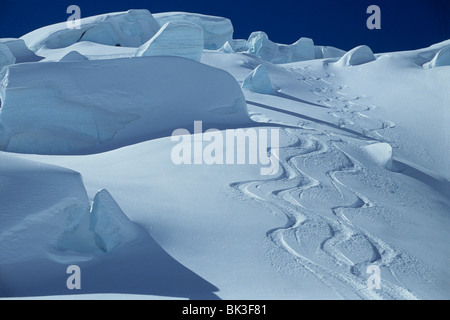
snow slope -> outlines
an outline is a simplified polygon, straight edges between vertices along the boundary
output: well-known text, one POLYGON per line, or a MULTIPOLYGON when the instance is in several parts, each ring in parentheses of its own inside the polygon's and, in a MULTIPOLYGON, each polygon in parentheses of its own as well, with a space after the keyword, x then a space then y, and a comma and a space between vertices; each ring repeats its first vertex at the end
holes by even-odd
MULTIPOLYGON (((309 60, 292 62, 293 45, 275 44, 257 32, 250 41, 231 39, 230 25, 225 18, 170 13, 154 15, 156 19, 189 20, 218 37, 222 29, 226 41, 210 50, 205 40, 200 62, 173 56, 173 50, 162 50, 159 57, 134 57, 142 43, 130 48, 91 41, 72 42, 66 33, 52 50, 54 25, 24 36, 27 45, 34 49, 47 42, 37 53, 46 59, 31 63, 18 63, 3 69, 0 95, 0 296, 61 299, 86 297, 94 299, 138 298, 241 299, 446 299, 450 298, 448 262, 450 195, 449 68, 444 61, 450 40, 426 48, 404 52, 374 53, 364 45, 345 53, 335 48, 314 45, 307 39, 297 55, 308 55, 309 60), (194 121, 203 120, 203 130, 217 128, 215 137, 224 137, 236 127, 261 135, 268 130, 278 129, 279 144, 261 152, 277 156, 279 170, 274 176, 261 175, 261 164, 176 164, 171 157, 179 138, 194 142, 190 157, 195 160, 198 140, 202 149, 209 144, 200 133, 193 134, 194 121), (81 291, 66 288, 67 266, 78 265, 81 269, 81 291), (367 281, 374 266, 380 269, 381 288, 370 288, 367 281), (179 127, 192 133, 172 139, 171 132, 179 127)), ((222 144, 223 154, 245 152, 249 144, 222 144)), ((91 18, 97 24, 107 18, 91 18)))

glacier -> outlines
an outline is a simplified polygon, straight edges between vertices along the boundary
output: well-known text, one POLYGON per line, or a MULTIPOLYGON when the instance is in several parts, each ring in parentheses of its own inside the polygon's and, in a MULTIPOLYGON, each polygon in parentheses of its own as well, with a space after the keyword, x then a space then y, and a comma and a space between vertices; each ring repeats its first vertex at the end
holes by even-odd
POLYGON ((450 76, 448 62, 448 40, 421 49, 378 53, 363 44, 347 52, 301 35, 291 44, 276 43, 263 31, 251 32, 249 39, 233 39, 233 23, 227 18, 184 12, 151 13, 147 10, 132 10, 83 18, 82 30, 68 30, 64 22, 38 29, 20 38, 0 38, 0 61, 7 61, 0 72, 0 298, 65 299, 260 299, 421 300, 450 298, 448 282, 450 182, 448 115, 450 76), (273 176, 261 176, 261 165, 246 162, 238 164, 178 164, 170 157, 177 144, 172 134, 182 128, 182 139, 193 141, 190 156, 195 158, 207 142, 218 147, 213 152, 234 156, 250 149, 257 140, 259 155, 278 159, 279 171, 273 176), (82 271, 82 289, 75 291, 66 288, 67 266, 78 265, 82 271), (372 269, 379 268, 381 281, 379 290, 366 285, 372 269), (220 143, 219 139, 237 131, 242 133, 240 143, 220 143), (264 144, 263 133, 270 129, 277 133, 277 144, 264 144), (192 128, 200 121, 210 140, 192 128))

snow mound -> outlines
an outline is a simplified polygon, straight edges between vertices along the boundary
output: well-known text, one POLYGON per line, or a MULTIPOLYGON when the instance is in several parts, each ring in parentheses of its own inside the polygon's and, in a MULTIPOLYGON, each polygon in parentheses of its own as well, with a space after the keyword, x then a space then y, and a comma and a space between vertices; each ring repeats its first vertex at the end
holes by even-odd
POLYGON ((59 60, 61 62, 81 61, 89 60, 88 59, 88 58, 76 51, 71 51, 59 60))
POLYGON ((136 56, 161 56, 165 55, 170 56, 176 56, 188 58, 196 61, 200 61, 203 49, 203 29, 194 23, 187 21, 169 21, 161 27, 157 34, 139 48, 136 53, 136 56))
POLYGON ((315 59, 315 49, 313 40, 309 38, 302 37, 296 42, 292 45, 293 49, 292 58, 292 62, 302 61, 315 59))
POLYGON ((159 13, 153 15, 159 24, 163 25, 171 21, 188 21, 194 23, 202 28, 204 32, 204 48, 210 50, 219 50, 227 41, 231 43, 234 30, 231 21, 227 18, 205 15, 192 13, 178 12, 167 12, 165 13, 159 13))
POLYGON ((64 230, 73 229, 89 209, 88 197, 79 173, 71 170, 38 162, 21 159, 11 154, 0 152, 0 200, 1 204, 0 217, 0 241, 2 245, 0 252, 0 263, 11 263, 29 259, 33 257, 45 257, 47 251, 58 247, 58 242, 64 230))
POLYGON ((9 49, 6 45, 0 44, 0 71, 3 67, 14 64, 16 61, 15 57, 13 55, 9 49))
POLYGON ((365 45, 361 45, 361 46, 356 47, 344 54, 341 59, 336 62, 336 66, 337 65, 345 67, 350 66, 355 66, 363 64, 377 60, 372 51, 369 47, 365 45))
POLYGON ((4 39, 0 39, 0 44, 7 46, 16 60, 16 63, 30 62, 34 62, 42 60, 42 57, 37 56, 34 52, 28 49, 24 41, 25 40, 20 39, 10 38, 2 38, 4 39))
POLYGON ((131 47, 139 47, 151 38, 159 30, 160 26, 148 10, 130 10, 126 12, 110 13, 80 19, 81 25, 80 29, 69 29, 66 22, 59 23, 41 28, 33 31, 21 37, 29 48, 35 52, 44 47, 51 49, 63 48, 81 41, 88 41, 113 46, 117 45, 131 47))
POLYGON ((130 241, 136 238, 140 231, 140 229, 131 221, 128 218, 110 194, 106 189, 103 189, 98 192, 94 198, 90 215, 90 229, 94 234, 95 242, 99 248, 106 252, 110 251, 116 247, 121 243, 130 241))
POLYGON ((424 65, 425 68, 433 68, 443 66, 450 66, 450 45, 448 45, 443 48, 436 53, 432 60, 424 65))
POLYGON ((2 104, 0 111, 0 150, 24 153, 51 154, 80 154, 100 152, 171 134, 173 130, 180 128, 191 129, 195 120, 203 120, 203 128, 232 128, 250 123, 244 95, 237 81, 227 72, 192 60, 178 57, 140 57, 107 60, 18 64, 4 68, 0 75, 0 97, 2 104))
POLYGON ((392 166, 393 154, 391 145, 387 143, 375 143, 363 147, 363 149, 375 163, 384 168, 391 170, 392 166))
POLYGON ((256 69, 251 72, 245 79, 242 85, 242 88, 255 92, 265 94, 271 94, 275 93, 270 78, 270 76, 267 70, 263 65, 259 65, 256 69))

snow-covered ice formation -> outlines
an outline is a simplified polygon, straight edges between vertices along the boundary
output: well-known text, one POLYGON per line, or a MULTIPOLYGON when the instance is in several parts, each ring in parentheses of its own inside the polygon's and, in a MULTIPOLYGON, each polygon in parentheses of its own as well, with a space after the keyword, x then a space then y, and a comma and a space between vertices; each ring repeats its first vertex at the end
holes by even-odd
POLYGON ((19 159, 7 153, 0 152, 0 200, 2 204, 0 211, 0 239, 2 246, 0 253, 0 263, 15 263, 35 258, 42 258, 46 256, 47 251, 57 247, 60 238, 65 230, 74 228, 89 209, 89 203, 87 194, 83 184, 81 175, 75 171, 38 162, 19 159))
POLYGON ((345 67, 352 66, 356 66, 377 60, 372 51, 369 47, 365 45, 361 45, 354 48, 349 51, 342 56, 335 64, 341 66, 345 67))
POLYGON ((447 45, 438 51, 435 55, 432 60, 424 65, 425 68, 434 68, 444 66, 450 66, 450 45, 447 45))
POLYGON ((293 49, 292 57, 291 61, 294 62, 307 60, 311 60, 315 58, 315 52, 314 43, 312 39, 304 37, 302 37, 296 42, 292 45, 293 49))
POLYGON ((0 43, 0 72, 3 67, 14 64, 16 60, 15 58, 7 46, 0 43))
POLYGON ((240 41, 236 51, 244 51, 253 54, 266 61, 276 64, 280 64, 317 59, 330 58, 338 58, 344 55, 345 51, 333 47, 325 46, 316 46, 311 38, 302 37, 294 43, 289 45, 274 43, 276 42, 271 41, 266 33, 261 31, 257 31, 250 34, 250 35, 246 43, 240 41))
POLYGON ((231 21, 226 18, 214 16, 182 12, 167 12, 165 13, 157 13, 152 15, 161 26, 172 21, 189 21, 201 27, 204 32, 204 48, 210 50, 216 50, 222 47, 227 41, 231 43, 234 30, 231 21))
POLYGON ((70 51, 70 52, 63 56, 59 61, 60 62, 69 62, 80 61, 84 61, 89 60, 88 58, 81 54, 77 51, 70 51))
POLYGON ((346 52, 343 50, 330 46, 315 46, 315 59, 332 58, 341 58, 346 52))
MULTIPOLYGON (((261 58, 266 61, 272 61, 276 59, 279 61, 278 54, 278 45, 270 40, 266 33, 261 31, 257 31, 250 34, 248 41, 247 39, 249 48, 248 52, 253 54, 261 58)), ((288 62, 290 60, 286 58, 284 62, 288 62)))
POLYGON ((271 94, 276 93, 274 89, 271 82, 269 73, 264 65, 260 65, 252 71, 244 80, 242 84, 242 88, 248 90, 258 93, 267 94, 271 94))
POLYGON ((206 129, 208 125, 231 127, 251 122, 247 115, 245 99, 239 85, 231 75, 224 71, 184 58, 168 57, 141 57, 129 59, 121 59, 89 61, 34 63, 14 65, 4 68, 0 76, 0 97, 2 104, 0 111, 0 149, 14 152, 64 154, 92 152, 96 150, 106 150, 160 136, 178 128, 191 128, 195 120, 202 120, 206 129), (173 90, 179 94, 173 96, 173 90))
MULTIPOLYGON (((35 46, 43 60, 25 49, 23 40, 3 40, 17 61, 0 72, 0 151, 0 176, 0 297, 18 297, 74 294, 65 287, 67 265, 79 265, 82 270, 82 294, 91 294, 108 299, 107 293, 142 295, 153 298, 295 299, 449 299, 448 281, 450 181, 448 117, 450 75, 446 66, 449 40, 422 49, 375 54, 363 45, 348 52, 332 47, 315 45, 310 39, 288 45, 273 43, 264 32, 253 33, 249 40, 232 39, 232 24, 225 19, 191 14, 158 14, 156 27, 149 12, 134 11, 84 18, 94 27, 81 34, 53 25, 25 36, 27 45, 35 46), (215 128, 212 142, 200 134, 183 134, 183 142, 191 140, 194 157, 214 144, 214 152, 235 156, 248 147, 259 145, 259 155, 275 155, 280 169, 275 176, 261 176, 260 164, 219 165, 197 165, 175 164, 171 156, 175 146, 172 130, 182 128, 192 132, 193 121, 202 121, 203 130, 215 128), (160 31, 160 17, 167 25, 196 24, 204 33, 200 62, 168 55, 168 47, 160 53, 166 56, 136 57, 136 51, 160 31), (374 267, 380 268, 381 289, 371 289, 366 283, 374 267), (269 129, 280 139, 276 145, 262 143, 269 129), (155 30, 139 27, 153 25, 155 30), (138 20, 133 13, 143 13, 138 20)), ((183 48, 183 39, 177 36, 172 45, 183 48)))
POLYGON ((128 10, 130 11, 99 15, 80 19, 80 28, 68 28, 66 22, 59 23, 41 28, 33 31, 21 37, 25 42, 28 48, 35 52, 44 47, 52 49, 62 48, 81 41, 88 41, 113 46, 118 45, 132 47, 138 47, 150 39, 161 27, 148 10, 128 10))
POLYGON ((165 55, 170 56, 176 56, 183 57, 197 61, 200 61, 203 50, 204 43, 203 38, 203 29, 195 23, 186 20, 176 20, 165 23, 157 33, 137 50, 136 56, 161 56, 165 55))
POLYGON ((7 46, 15 58, 17 63, 28 62, 34 62, 42 60, 42 57, 37 56, 36 54, 27 47, 23 39, 9 38, 0 38, 0 44, 7 46))
POLYGON ((225 53, 235 53, 235 51, 230 43, 227 41, 219 50, 225 53))
POLYGON ((141 230, 132 222, 129 219, 122 210, 114 199, 106 189, 102 189, 95 195, 90 213, 90 218, 89 229, 93 232, 95 242, 99 248, 106 252, 109 252, 123 242, 127 242, 135 239, 141 230))

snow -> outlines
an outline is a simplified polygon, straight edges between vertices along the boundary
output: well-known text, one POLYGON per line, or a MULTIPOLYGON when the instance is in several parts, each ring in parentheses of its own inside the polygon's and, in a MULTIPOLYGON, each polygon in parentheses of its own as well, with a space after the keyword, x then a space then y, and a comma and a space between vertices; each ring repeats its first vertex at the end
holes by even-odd
POLYGON ((361 45, 361 46, 356 47, 344 54, 339 60, 336 64, 337 65, 345 67, 352 66, 356 66, 370 62, 374 61, 376 59, 372 51, 369 47, 365 45, 361 45))
POLYGON ((167 12, 165 13, 157 13, 153 15, 156 20, 161 26, 171 21, 189 21, 201 27, 204 32, 204 48, 210 50, 219 50, 227 41, 231 42, 234 30, 231 21, 226 18, 214 16, 182 12, 167 12))
MULTIPOLYGON (((294 62, 294 45, 274 44, 263 31, 253 34, 249 40, 230 39, 230 26, 224 19, 201 16, 202 25, 185 17, 198 14, 155 14, 156 19, 167 17, 173 25, 195 23, 206 33, 217 30, 223 21, 227 40, 209 50, 205 44, 198 61, 176 56, 135 57, 138 48, 158 33, 160 26, 146 39, 137 39, 133 31, 128 40, 137 44, 129 47, 97 42, 103 38, 97 34, 91 41, 71 41, 72 34, 63 32, 57 41, 55 26, 39 29, 26 43, 45 44, 37 52, 44 60, 10 65, 1 70, 0 83, 0 297, 48 299, 117 299, 121 298, 158 299, 449 299, 448 283, 450 180, 448 115, 450 74, 445 66, 427 68, 432 62, 443 63, 450 40, 417 50, 373 54, 367 46, 360 46, 346 53, 334 47, 318 46, 307 40, 302 50, 314 53, 314 59, 294 62), (177 142, 171 136, 174 129, 184 129, 182 139, 189 139, 200 151, 211 144, 192 130, 195 121, 202 121, 203 130, 214 129, 214 139, 220 139, 238 127, 261 138, 267 130, 276 130, 280 143, 258 148, 279 160, 279 171, 273 176, 261 176, 262 164, 176 164, 171 156, 177 142), (81 268, 81 290, 70 290, 66 287, 67 267, 74 264, 81 268), (367 286, 368 270, 380 267, 381 287, 375 290, 367 286)), ((244 144, 221 144, 222 154, 244 152, 250 145, 250 138, 244 144)), ((84 19, 101 25, 119 13, 84 19)), ((182 47, 183 39, 174 36, 174 46, 182 47)))
POLYGON ((392 163, 393 159, 392 148, 388 143, 374 143, 363 147, 364 151, 374 160, 374 162, 383 167, 387 169, 392 169, 392 163))
POLYGON ((188 21, 169 21, 161 27, 157 34, 139 48, 136 53, 137 57, 146 56, 176 56, 183 57, 197 61, 200 61, 203 49, 203 30, 200 26, 188 21))
POLYGON ((249 123, 244 97, 238 83, 225 71, 210 67, 188 59, 176 57, 140 57, 134 58, 88 61, 33 63, 16 65, 3 69, 1 92, 2 107, 0 113, 1 148, 13 152, 56 154, 84 153, 111 149, 167 134, 178 128, 191 128, 195 120, 203 120, 205 129, 209 126, 229 127, 249 123), (179 93, 174 96, 171 90, 175 90, 179 93), (122 89, 111 90, 117 86, 122 89))
POLYGON ((140 229, 131 222, 115 201, 114 199, 106 189, 102 189, 95 195, 90 214, 90 219, 89 228, 94 234, 95 243, 105 252, 109 252, 124 241, 131 241, 135 239, 139 233, 140 229))
POLYGON ((268 62, 275 64, 285 64, 287 63, 335 57, 339 57, 343 55, 344 51, 333 47, 319 46, 315 46, 314 42, 311 38, 303 37, 291 45, 279 44, 271 41, 266 33, 261 31, 250 33, 247 43, 240 42, 238 51, 244 51, 254 55, 268 62))
POLYGON ((330 46, 315 46, 315 57, 316 59, 329 58, 341 58, 346 52, 343 50, 330 46))
POLYGON ((242 88, 258 93, 267 94, 273 94, 275 91, 272 86, 269 74, 265 67, 262 65, 260 65, 252 71, 244 81, 242 85, 242 88))
POLYGON ((434 68, 444 66, 449 66, 450 64, 450 45, 448 45, 438 51, 430 62, 425 65, 425 67, 432 68, 434 68))
POLYGON ((88 41, 113 46, 120 44, 121 46, 138 47, 150 39, 159 30, 160 26, 148 10, 128 10, 130 11, 105 14, 80 19, 80 28, 67 28, 67 23, 63 22, 38 29, 31 32, 21 37, 25 42, 28 48, 35 52, 44 47, 55 49, 65 47, 81 41, 88 41))
POLYGON ((0 71, 3 67, 14 64, 16 60, 7 46, 0 44, 0 71))
POLYGON ((24 40, 20 39, 12 38, 0 38, 0 44, 7 46, 15 58, 17 63, 29 62, 33 62, 42 60, 42 57, 37 56, 33 51, 29 50, 25 44, 24 40))
POLYGON ((48 251, 53 251, 56 247, 65 230, 74 228, 89 208, 88 196, 82 182, 82 176, 78 173, 67 169, 32 161, 22 160, 0 151, 0 200, 2 204, 1 215, 0 239, 2 243, 1 258, 2 263, 13 263, 46 257, 48 251))
POLYGON ((76 51, 71 51, 59 60, 61 62, 68 62, 81 61, 90 60, 83 55, 76 51))

